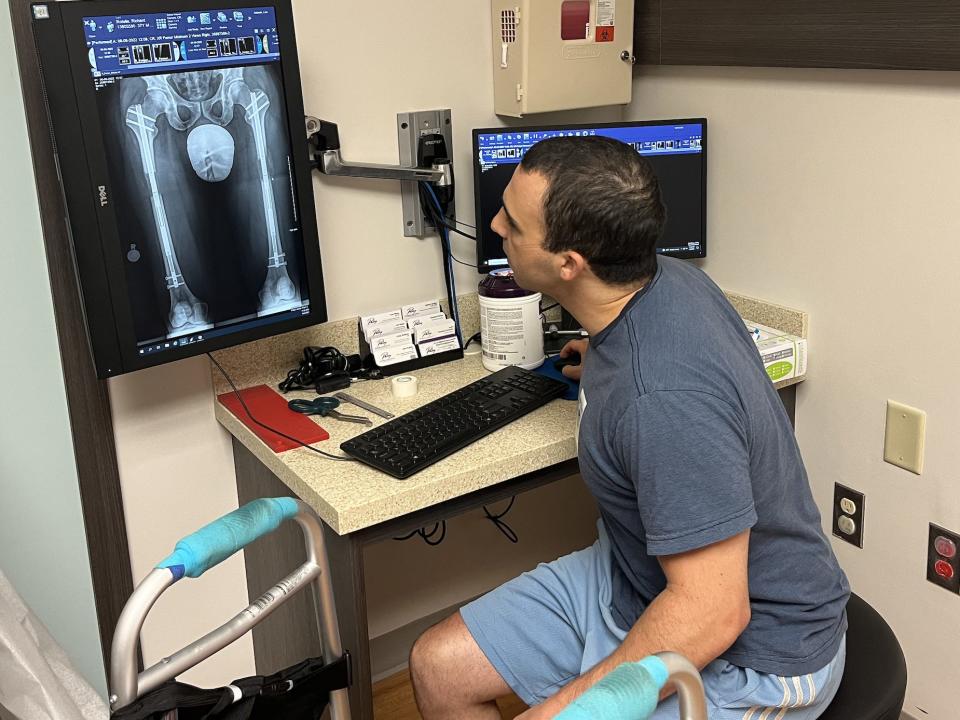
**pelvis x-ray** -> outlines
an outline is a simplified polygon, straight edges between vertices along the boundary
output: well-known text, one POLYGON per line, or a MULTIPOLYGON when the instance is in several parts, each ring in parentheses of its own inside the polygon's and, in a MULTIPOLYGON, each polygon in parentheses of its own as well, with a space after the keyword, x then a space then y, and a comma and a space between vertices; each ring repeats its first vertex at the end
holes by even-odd
POLYGON ((127 279, 137 339, 141 342, 190 334, 224 323, 300 308, 304 272, 301 238, 294 210, 292 170, 278 65, 209 70, 125 78, 98 92, 121 243, 127 252, 127 279))

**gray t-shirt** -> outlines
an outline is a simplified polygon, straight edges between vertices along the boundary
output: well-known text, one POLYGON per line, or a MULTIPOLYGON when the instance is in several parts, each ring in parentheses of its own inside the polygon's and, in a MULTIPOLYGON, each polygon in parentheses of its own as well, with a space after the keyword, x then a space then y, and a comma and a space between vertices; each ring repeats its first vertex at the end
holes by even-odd
POLYGON ((698 549, 751 529, 749 552, 749 588, 753 618, 738 640, 721 657, 734 664, 785 677, 818 671, 835 656, 846 628, 845 606, 850 587, 825 537, 790 421, 740 317, 717 286, 702 271, 683 261, 660 257, 658 273, 609 326, 592 338, 584 362, 580 401, 579 458, 582 476, 596 498, 613 548, 613 616, 627 630, 667 583, 656 557, 698 549))

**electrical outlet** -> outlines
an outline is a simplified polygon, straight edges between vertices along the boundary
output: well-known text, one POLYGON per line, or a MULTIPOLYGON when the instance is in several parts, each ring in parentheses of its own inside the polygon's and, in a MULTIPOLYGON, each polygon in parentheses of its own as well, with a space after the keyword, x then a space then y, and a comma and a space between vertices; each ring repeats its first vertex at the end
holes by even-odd
POLYGON ((929 530, 927 568, 927 580, 954 593, 960 594, 960 535, 930 523, 929 530))
POLYGON ((863 528, 865 495, 861 493, 836 483, 832 513, 832 534, 837 537, 859 548, 863 548, 863 528))

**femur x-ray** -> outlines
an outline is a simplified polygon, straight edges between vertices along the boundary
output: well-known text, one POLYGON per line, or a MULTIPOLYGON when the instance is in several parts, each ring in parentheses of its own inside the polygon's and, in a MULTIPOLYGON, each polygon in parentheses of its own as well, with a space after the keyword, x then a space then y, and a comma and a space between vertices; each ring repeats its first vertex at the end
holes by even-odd
POLYGON ((284 246, 296 247, 300 240, 292 189, 289 142, 278 64, 124 78, 99 90, 98 97, 114 191, 119 235, 128 253, 127 278, 138 341, 177 337, 238 320, 301 308, 302 256, 287 257, 284 246))

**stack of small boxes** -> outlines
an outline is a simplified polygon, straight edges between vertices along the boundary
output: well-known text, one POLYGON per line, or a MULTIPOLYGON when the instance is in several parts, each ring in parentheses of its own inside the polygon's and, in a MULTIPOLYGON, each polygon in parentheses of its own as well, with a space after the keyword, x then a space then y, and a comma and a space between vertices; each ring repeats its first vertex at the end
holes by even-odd
POLYGON ((460 348, 454 320, 448 319, 442 311, 438 300, 407 305, 401 308, 377 314, 361 317, 361 325, 364 337, 373 355, 377 366, 382 367, 417 359, 460 348))
POLYGON ((807 340, 755 322, 744 320, 746 327, 755 341, 767 373, 771 380, 776 381, 786 380, 806 374, 807 366, 807 340))

